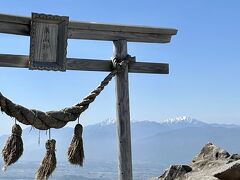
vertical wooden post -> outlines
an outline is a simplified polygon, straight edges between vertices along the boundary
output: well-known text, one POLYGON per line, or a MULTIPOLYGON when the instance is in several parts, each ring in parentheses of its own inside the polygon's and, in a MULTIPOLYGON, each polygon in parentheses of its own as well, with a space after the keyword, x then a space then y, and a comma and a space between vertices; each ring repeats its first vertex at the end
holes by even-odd
MULTIPOLYGON (((118 151, 118 179, 121 180, 132 180, 132 165, 131 142, 131 138, 130 121, 129 98, 128 75, 128 67, 125 67, 127 68, 123 71, 117 74, 116 79, 116 96, 117 116, 116 121, 117 127, 117 131, 118 139, 117 137, 118 151)), ((113 58, 122 59, 124 59, 127 55, 127 41, 125 40, 116 40, 118 41, 113 41, 114 44, 113 49, 113 58)))

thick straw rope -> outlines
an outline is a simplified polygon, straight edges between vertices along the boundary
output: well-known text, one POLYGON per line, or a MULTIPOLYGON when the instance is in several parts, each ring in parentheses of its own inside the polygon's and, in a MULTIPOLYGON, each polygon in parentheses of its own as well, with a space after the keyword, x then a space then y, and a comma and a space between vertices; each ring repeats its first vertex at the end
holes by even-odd
POLYGON ((116 58, 112 60, 114 69, 106 77, 95 90, 94 90, 79 103, 71 107, 67 108, 57 111, 52 111, 44 112, 37 110, 33 109, 29 109, 20 105, 14 103, 0 93, 0 106, 1 110, 11 117, 13 117, 20 122, 26 125, 30 125, 38 129, 42 130, 46 130, 52 128, 61 128, 65 126, 69 121, 75 121, 89 106, 108 84, 117 73, 126 67, 131 59, 129 55, 124 60, 120 62, 116 58))

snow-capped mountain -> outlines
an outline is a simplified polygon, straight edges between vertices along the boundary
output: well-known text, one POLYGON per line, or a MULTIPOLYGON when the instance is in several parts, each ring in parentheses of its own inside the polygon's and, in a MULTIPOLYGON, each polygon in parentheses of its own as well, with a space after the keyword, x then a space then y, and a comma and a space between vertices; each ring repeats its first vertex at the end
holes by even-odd
POLYGON ((201 121, 197 121, 197 120, 192 118, 188 116, 179 116, 181 117, 171 118, 170 118, 164 121, 163 123, 171 124, 182 123, 197 123, 201 121))
MULTIPOLYGON (((150 124, 154 124, 154 125, 158 124, 171 126, 176 125, 196 126, 202 126, 208 124, 193 118, 192 118, 188 116, 178 116, 180 117, 171 118, 167 119, 162 122, 154 121, 144 120, 146 121, 141 121, 131 120, 131 123, 134 124, 145 123, 150 124)), ((116 120, 113 118, 107 118, 107 119, 99 123, 95 124, 96 125, 103 126, 112 125, 116 123, 116 120)))
POLYGON ((99 123, 97 123, 97 125, 104 126, 116 124, 114 123, 116 122, 114 118, 107 118, 107 119, 99 123))
MULTIPOLYGON (((176 117, 178 118, 169 119, 163 122, 145 121, 136 121, 131 123, 131 128, 133 159, 134 161, 143 162, 160 162, 167 165, 173 162, 182 162, 186 163, 191 160, 185 157, 191 157, 197 153, 198 151, 205 143, 212 142, 232 152, 238 152, 240 145, 238 139, 240 136, 240 126, 234 125, 229 126, 220 124, 208 124, 186 116, 176 117)), ((109 118, 104 122, 84 127, 83 136, 84 144, 86 155, 86 161, 90 160, 107 161, 117 161, 117 145, 116 141, 117 137, 116 124, 114 118, 109 118)), ((48 138, 43 131, 41 134, 41 143, 39 147, 38 142, 38 131, 33 129, 31 132, 29 128, 23 131, 24 153, 22 160, 39 160, 44 156, 45 150, 44 144, 48 138), (38 156, 35 154, 41 154, 38 156)), ((65 128, 56 130, 52 129, 52 136, 57 142, 57 150, 56 152, 59 160, 66 160, 66 152, 73 134, 73 128, 65 128)), ((0 148, 2 148, 7 137, 3 135, 0 139, 0 148)))
POLYGON ((168 119, 162 122, 161 124, 167 126, 168 126, 175 129, 175 128, 179 129, 177 128, 192 127, 201 127, 207 125, 207 123, 205 123, 196 119, 186 116, 178 116, 180 117, 172 118, 168 119))

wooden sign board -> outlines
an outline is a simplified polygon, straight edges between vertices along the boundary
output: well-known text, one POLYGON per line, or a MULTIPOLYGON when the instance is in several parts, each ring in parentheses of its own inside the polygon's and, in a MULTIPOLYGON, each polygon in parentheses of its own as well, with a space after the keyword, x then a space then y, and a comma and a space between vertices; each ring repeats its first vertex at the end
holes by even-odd
POLYGON ((68 26, 69 18, 65 16, 57 16, 42 14, 32 13, 32 17, 30 37, 30 50, 29 69, 47 70, 62 71, 66 71, 66 64, 67 44, 68 26))

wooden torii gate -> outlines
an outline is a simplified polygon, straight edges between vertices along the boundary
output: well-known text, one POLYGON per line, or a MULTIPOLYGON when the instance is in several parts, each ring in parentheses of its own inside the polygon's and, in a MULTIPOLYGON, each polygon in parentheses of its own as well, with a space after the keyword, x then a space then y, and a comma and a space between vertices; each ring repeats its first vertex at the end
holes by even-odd
MULTIPOLYGON (((113 41, 113 58, 120 60, 125 59, 128 54, 127 51, 127 42, 167 43, 170 42, 172 35, 176 35, 177 31, 176 29, 159 28, 151 27, 104 24, 68 21, 68 17, 32 13, 32 18, 8 15, 0 14, 0 33, 4 33, 28 36, 31 36, 31 49, 30 56, 20 55, 0 54, 0 67, 11 67, 35 69, 46 70, 58 70, 62 71, 69 70, 100 71, 110 71, 113 69, 112 60, 81 59, 71 58, 66 58, 66 53, 67 39, 83 39, 94 40, 113 41), (50 53, 48 48, 52 48, 50 53)), ((129 99, 128 72, 137 73, 169 74, 169 65, 165 63, 158 63, 136 62, 136 60, 133 56, 128 66, 116 76, 116 108, 117 114, 116 119, 118 139, 117 137, 118 151, 118 180, 132 180, 132 165, 131 142, 130 120, 129 99)))

